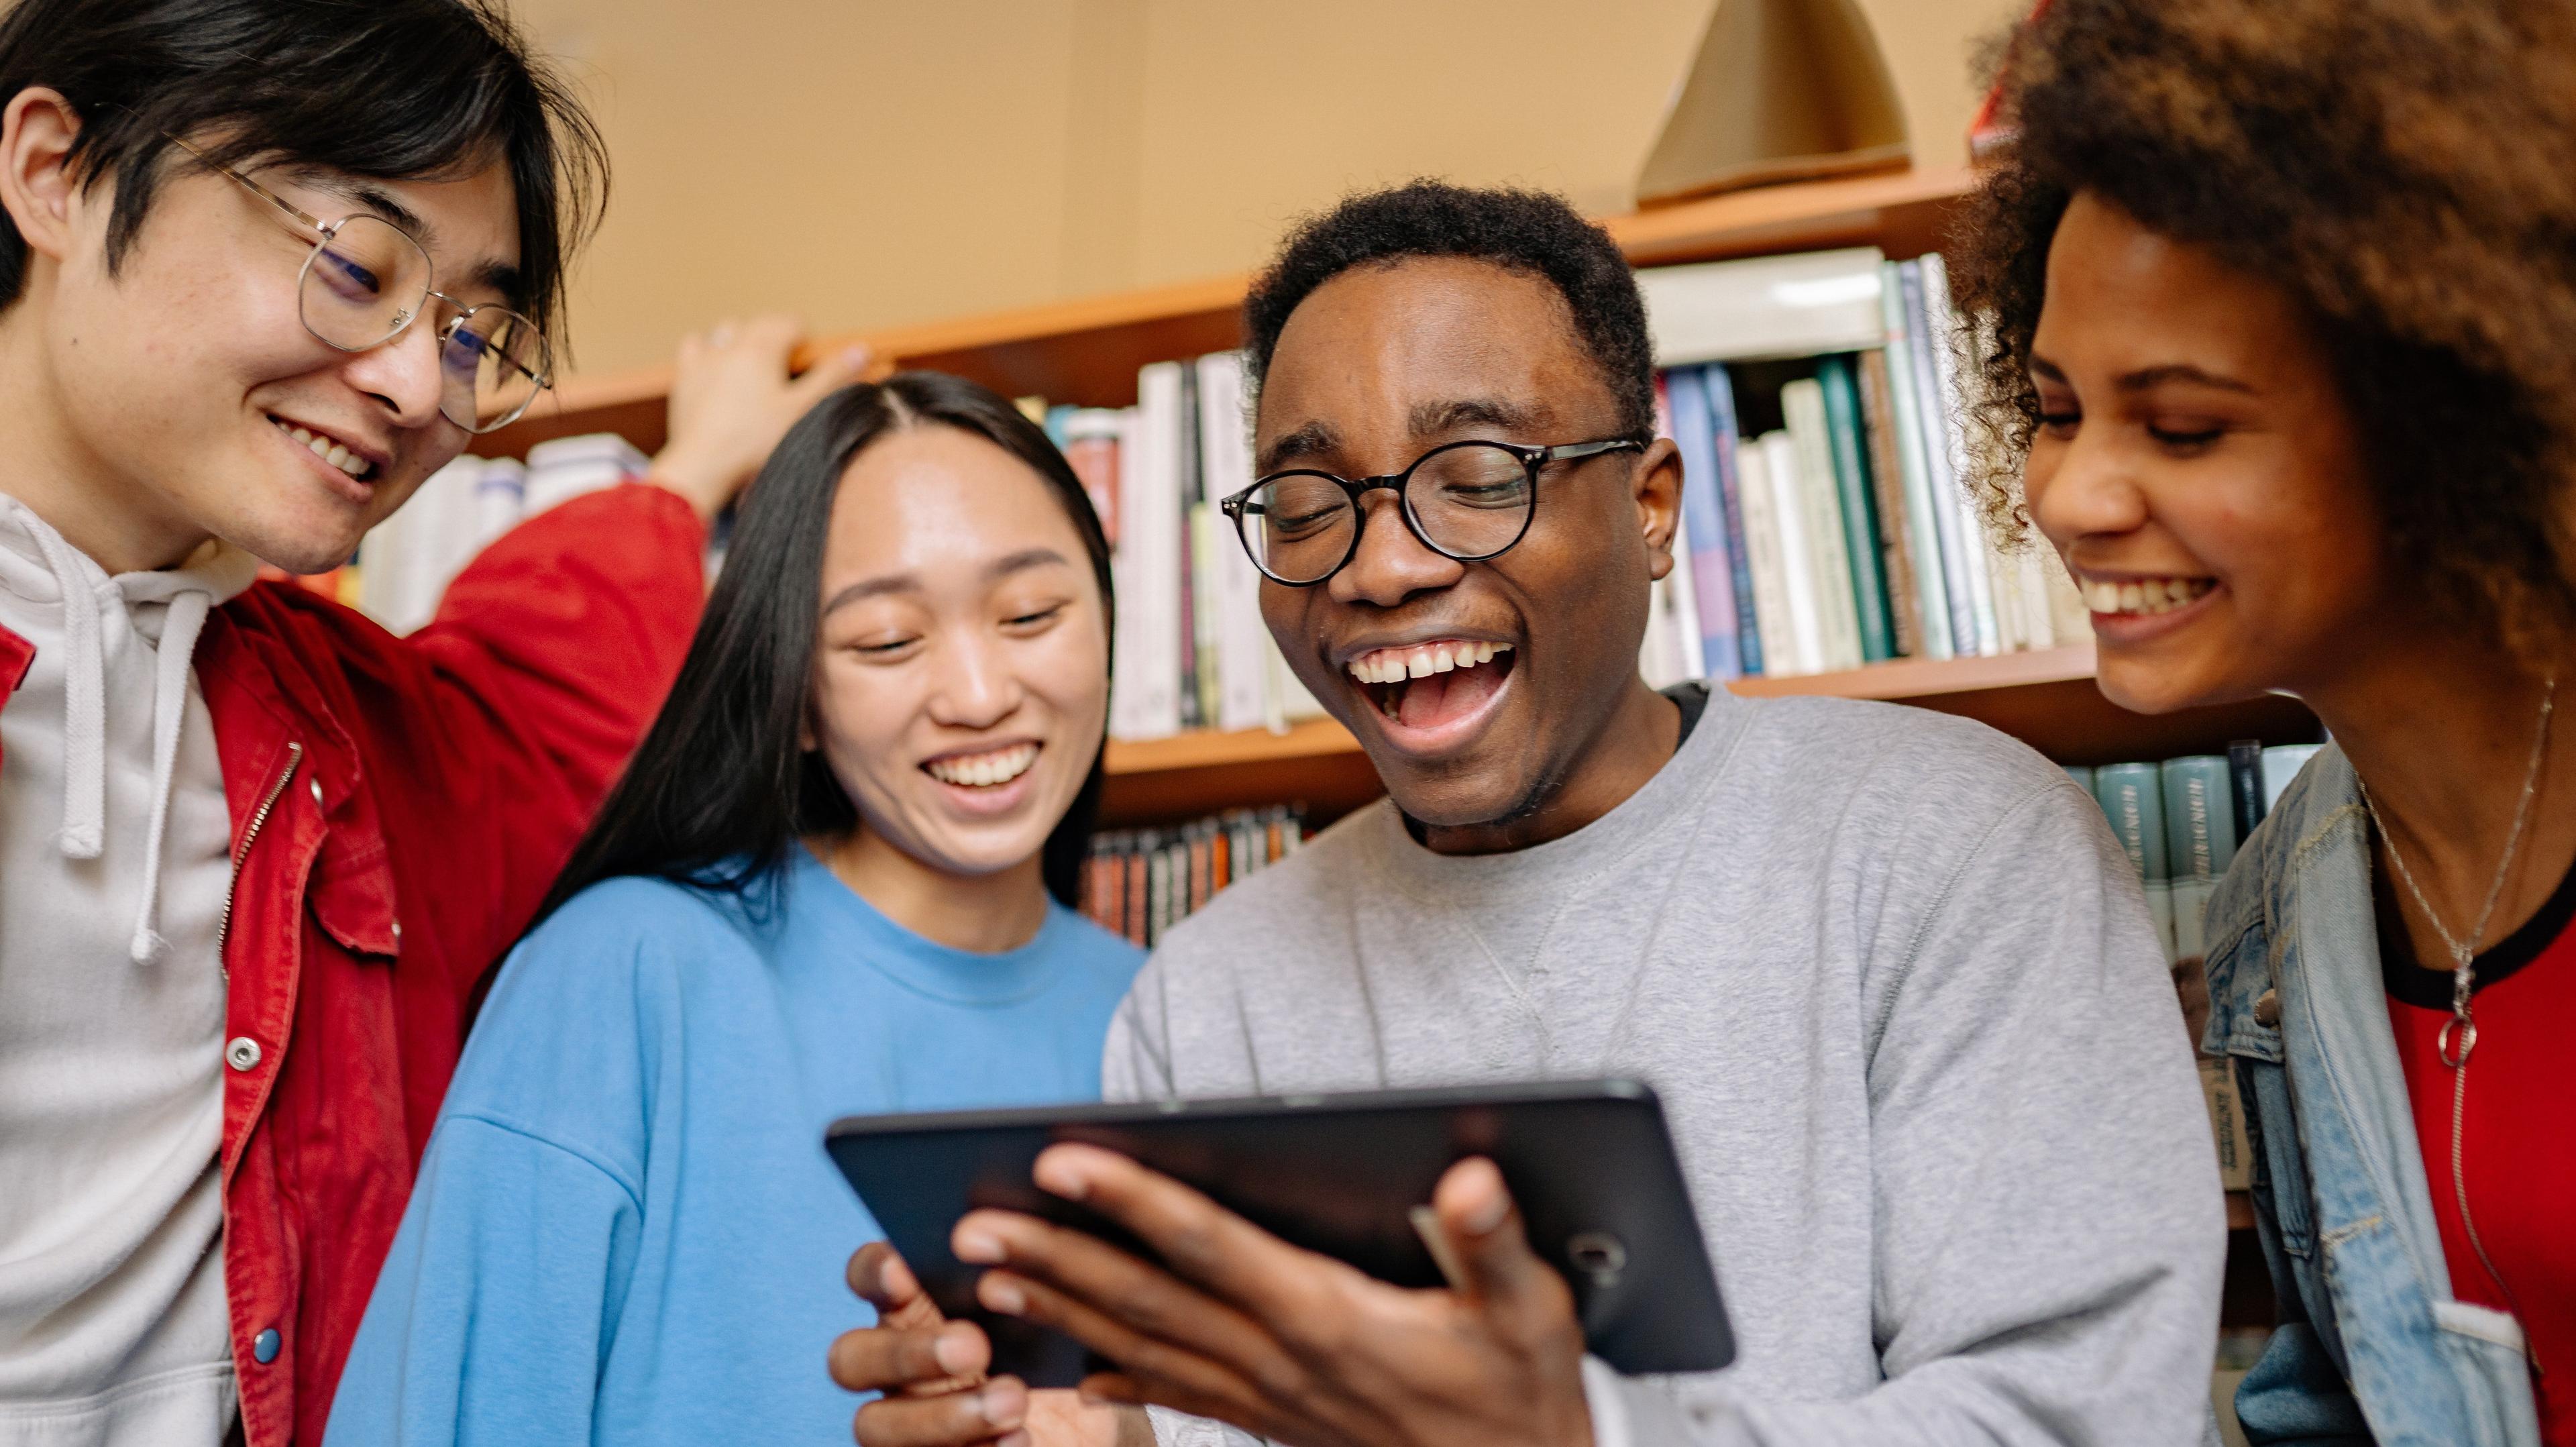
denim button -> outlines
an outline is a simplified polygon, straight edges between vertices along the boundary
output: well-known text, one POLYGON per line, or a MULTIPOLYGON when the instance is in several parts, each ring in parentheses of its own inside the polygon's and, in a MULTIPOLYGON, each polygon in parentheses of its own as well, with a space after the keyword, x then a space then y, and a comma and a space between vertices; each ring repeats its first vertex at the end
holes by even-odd
POLYGON ((280 1351, 281 1337, 276 1329, 268 1328, 259 1333, 253 1342, 253 1357, 258 1364, 265 1365, 274 1361, 280 1351))

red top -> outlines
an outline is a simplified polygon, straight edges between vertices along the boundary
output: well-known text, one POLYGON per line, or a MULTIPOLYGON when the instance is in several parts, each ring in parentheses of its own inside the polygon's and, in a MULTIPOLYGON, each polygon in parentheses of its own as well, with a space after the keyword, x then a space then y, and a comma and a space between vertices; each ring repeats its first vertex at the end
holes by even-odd
MULTIPOLYGON (((701 607, 703 528, 685 501, 659 487, 628 485, 563 503, 499 539, 453 581, 432 624, 398 639, 356 612, 289 584, 259 583, 209 617, 194 657, 232 813, 236 877, 223 954, 229 978, 225 1035, 260 1047, 247 1068, 225 1070, 223 1132, 225 1278, 244 1432, 251 1447, 320 1444, 333 1392, 460 1050, 474 989, 523 927, 675 677, 701 607)), ((25 640, 0 629, 0 707, 33 654, 25 640)))
POLYGON ((2576 1447, 2576 1067, 2576 887, 2573 871, 2532 920, 2476 959, 2473 1006, 2477 1040, 2467 1066, 2461 1161, 2471 1215, 2497 1275, 2489 1275, 2463 1227, 2452 1171, 2454 1072, 2440 1061, 2436 1037, 2450 1016, 2451 975, 2421 966, 2383 903, 2381 934, 2389 1007, 2455 1299, 2515 1314, 2542 1371, 2533 1380, 2544 1444, 2576 1447))

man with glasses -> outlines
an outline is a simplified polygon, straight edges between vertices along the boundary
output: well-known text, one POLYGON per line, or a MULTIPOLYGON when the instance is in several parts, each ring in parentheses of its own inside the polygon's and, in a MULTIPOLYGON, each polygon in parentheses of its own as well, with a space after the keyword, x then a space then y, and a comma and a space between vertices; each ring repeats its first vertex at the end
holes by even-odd
POLYGON ((842 361, 788 390, 783 323, 685 356, 671 444, 650 479, 563 505, 501 540, 452 584, 438 620, 405 640, 292 585, 252 583, 260 560, 304 574, 336 566, 431 473, 527 408, 555 374, 546 336, 603 162, 590 124, 493 11, 459 0, 22 0, 0 14, 0 885, 0 1442, 95 1447, 314 1443, 458 1051, 477 984, 526 920, 669 684, 699 613, 704 526, 807 398, 848 375, 842 361))
MULTIPOLYGON (((2202 1435, 2225 1235, 2213 1156, 2189 1054, 2142 901, 2093 804, 2042 758, 1978 725, 1886 705, 1647 689, 1636 669, 1652 579, 1669 569, 1681 465, 1654 431, 1651 352, 1637 289, 1610 239, 1551 197, 1417 184, 1352 200, 1296 232, 1247 303, 1259 483, 1225 505, 1264 574, 1263 612, 1293 669, 1364 746, 1390 793, 1173 930, 1112 1027, 1105 1072, 1112 1098, 1204 1097, 1627 1075, 1659 1090, 1734 1320, 1738 1364, 1701 1376, 1627 1381, 1586 1356, 1566 1286, 1529 1248, 1497 1171, 1479 1159, 1452 1168, 1432 1202, 1458 1264, 1454 1290, 1401 1291, 1285 1245, 1178 1184, 1101 1150, 1061 1145, 1040 1158, 1038 1184, 1115 1218, 1158 1254, 1159 1266, 1021 1214, 976 1211, 953 1235, 989 1309, 1066 1329, 1117 1366, 1089 1386, 1109 1402, 1149 1404, 1164 1443, 1418 1444, 2184 1443, 2202 1435)), ((882 1244, 859 1252, 849 1274, 886 1324, 842 1337, 831 1363, 843 1385, 891 1393, 858 1412, 860 1443, 1108 1441, 1143 1424, 975 1376, 989 1349, 972 1324, 944 1324, 882 1244)))

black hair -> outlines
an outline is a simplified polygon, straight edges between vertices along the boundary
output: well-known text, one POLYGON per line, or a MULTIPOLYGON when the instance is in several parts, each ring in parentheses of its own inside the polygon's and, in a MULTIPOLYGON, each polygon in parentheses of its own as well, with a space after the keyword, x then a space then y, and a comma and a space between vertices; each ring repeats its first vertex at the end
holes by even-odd
MULTIPOLYGON (((588 114, 489 0, 19 0, 0 20, 0 104, 34 86, 58 89, 77 112, 82 126, 69 157, 85 187, 115 177, 107 256, 111 273, 134 242, 164 176, 173 134, 199 144, 211 162, 230 167, 279 160, 383 180, 462 176, 497 162, 508 167, 516 202, 519 239, 518 281, 508 301, 552 333, 562 310, 566 259, 595 223, 606 193, 605 148, 588 114)), ((27 247, 15 227, 0 213, 0 309, 14 303, 23 288, 27 247)))
POLYGON ((1655 436, 1653 347, 1639 288, 1615 240, 1556 195, 1530 190, 1464 187, 1422 178, 1401 186, 1350 196, 1326 213, 1303 220, 1291 231, 1271 265, 1255 280, 1245 303, 1247 369, 1256 388, 1265 375, 1282 331, 1295 308, 1327 281, 1352 268, 1420 257, 1461 257, 1541 277, 1554 286, 1567 302, 1576 334, 1598 367, 1619 409, 1621 436, 1646 443, 1655 436))
MULTIPOLYGON (((868 447, 903 430, 940 425, 989 441, 1036 472, 1074 524, 1087 554, 1110 622, 1115 622, 1109 546, 1082 484, 1051 441, 1010 402, 970 380, 918 370, 835 391, 789 429, 747 493, 721 573, 667 702, 536 916, 540 921, 590 884, 636 874, 746 897, 755 910, 766 909, 781 864, 800 836, 844 833, 859 822, 856 809, 820 754, 799 744, 811 709, 823 563, 831 513, 845 473, 868 447)), ((1041 871, 1049 894, 1074 908, 1105 776, 1097 753, 1087 781, 1042 848, 1041 871)))

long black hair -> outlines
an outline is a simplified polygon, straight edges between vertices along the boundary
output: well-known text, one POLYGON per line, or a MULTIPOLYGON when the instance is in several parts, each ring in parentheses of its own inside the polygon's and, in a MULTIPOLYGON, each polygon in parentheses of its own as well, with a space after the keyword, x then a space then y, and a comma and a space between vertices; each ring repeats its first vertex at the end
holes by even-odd
MULTIPOLYGON (((788 431, 746 496, 725 564, 667 702, 541 908, 538 921, 591 884, 622 875, 650 876, 734 894, 762 913, 787 852, 804 835, 843 833, 858 824, 857 810, 819 753, 799 746, 811 709, 823 563, 831 513, 844 475, 862 452, 888 435, 922 426, 943 426, 988 440, 1039 474, 1080 534, 1103 598, 1105 623, 1114 619, 1109 546, 1082 484, 1048 437, 1010 402, 980 385, 943 373, 916 371, 842 389, 823 399, 788 431)), ((1104 782, 1097 754, 1085 784, 1041 849, 1044 887, 1060 903, 1078 908, 1080 878, 1104 782)))

